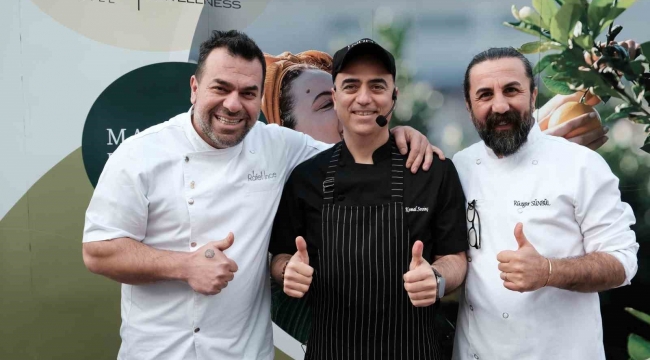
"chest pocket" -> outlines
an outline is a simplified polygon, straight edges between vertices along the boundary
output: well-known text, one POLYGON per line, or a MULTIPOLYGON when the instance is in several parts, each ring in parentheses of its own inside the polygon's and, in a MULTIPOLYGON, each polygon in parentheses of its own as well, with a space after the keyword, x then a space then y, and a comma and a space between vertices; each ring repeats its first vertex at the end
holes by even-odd
POLYGON ((279 185, 279 180, 276 176, 276 178, 262 180, 252 181, 247 181, 244 187, 245 193, 248 197, 249 196, 269 191, 276 189, 279 185))

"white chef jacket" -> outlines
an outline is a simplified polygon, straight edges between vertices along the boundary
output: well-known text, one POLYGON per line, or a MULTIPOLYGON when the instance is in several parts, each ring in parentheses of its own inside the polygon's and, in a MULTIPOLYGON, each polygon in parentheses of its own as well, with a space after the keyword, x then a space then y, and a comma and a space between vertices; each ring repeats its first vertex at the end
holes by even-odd
POLYGON ((453 359, 457 360, 496 359, 572 359, 605 359, 602 337, 602 327, 598 294, 575 292, 547 286, 533 292, 521 293, 504 288, 498 267, 497 254, 504 250, 516 250, 518 246, 514 234, 515 223, 522 222, 524 234, 543 257, 558 258, 578 256, 597 251, 614 255, 624 266, 626 277, 624 284, 628 284, 637 271, 637 245, 634 232, 629 227, 636 221, 630 206, 621 202, 617 179, 599 154, 562 138, 542 134, 538 126, 533 126, 526 143, 513 155, 500 159, 482 142, 473 145, 453 157, 468 202, 475 200, 480 222, 481 248, 468 250, 468 271, 465 285, 461 292, 453 359))
POLYGON ((270 314, 270 287, 267 257, 271 228, 285 181, 296 165, 330 146, 298 132, 274 125, 256 124, 241 143, 231 148, 217 150, 202 140, 191 124, 191 115, 188 111, 125 140, 111 156, 105 166, 87 210, 83 241, 88 242, 127 237, 158 249, 191 252, 211 241, 223 239, 231 230, 235 236, 234 244, 224 253, 239 265, 233 281, 217 295, 207 296, 194 292, 187 283, 180 281, 162 281, 144 285, 122 285, 121 312, 122 322, 120 331, 122 342, 117 359, 173 359, 217 359, 221 360, 272 359, 274 355, 270 314))

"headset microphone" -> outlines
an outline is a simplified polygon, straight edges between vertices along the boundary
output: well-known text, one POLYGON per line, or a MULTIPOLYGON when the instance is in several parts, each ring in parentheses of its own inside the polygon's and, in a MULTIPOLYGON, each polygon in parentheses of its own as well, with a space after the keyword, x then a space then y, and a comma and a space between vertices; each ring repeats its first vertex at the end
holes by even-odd
POLYGON ((391 108, 387 114, 385 115, 379 115, 376 119, 376 123, 381 127, 382 127, 386 126, 388 122, 387 117, 392 113, 394 109, 396 104, 397 94, 395 89, 394 88, 392 96, 393 104, 391 108))

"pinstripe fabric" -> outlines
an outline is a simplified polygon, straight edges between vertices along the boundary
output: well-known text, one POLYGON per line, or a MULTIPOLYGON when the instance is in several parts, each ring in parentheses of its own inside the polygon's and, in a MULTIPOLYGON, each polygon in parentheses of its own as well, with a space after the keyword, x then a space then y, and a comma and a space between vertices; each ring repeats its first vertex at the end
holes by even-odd
POLYGON ((322 227, 323 245, 319 253, 320 267, 316 269, 311 287, 313 312, 312 329, 305 359, 391 359, 441 359, 441 352, 434 338, 434 307, 417 308, 412 305, 403 286, 403 276, 408 270, 412 247, 402 201, 404 190, 404 159, 393 143, 391 174, 391 203, 374 206, 342 206, 335 203, 336 192, 335 179, 341 148, 340 143, 332 156, 323 189, 322 227))

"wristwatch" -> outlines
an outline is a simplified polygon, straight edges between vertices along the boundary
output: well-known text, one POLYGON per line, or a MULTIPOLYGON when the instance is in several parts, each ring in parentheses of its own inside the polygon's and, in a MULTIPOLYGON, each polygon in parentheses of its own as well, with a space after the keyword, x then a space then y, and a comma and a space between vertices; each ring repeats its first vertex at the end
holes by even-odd
POLYGON ((437 300, 441 299, 444 295, 445 289, 445 278, 432 266, 433 271, 435 275, 437 283, 437 287, 436 298, 437 300))

